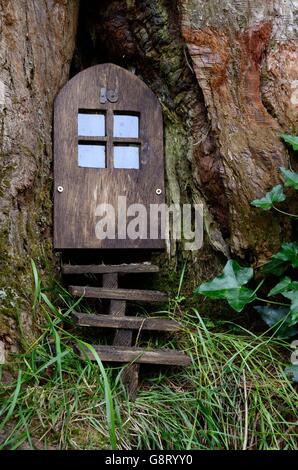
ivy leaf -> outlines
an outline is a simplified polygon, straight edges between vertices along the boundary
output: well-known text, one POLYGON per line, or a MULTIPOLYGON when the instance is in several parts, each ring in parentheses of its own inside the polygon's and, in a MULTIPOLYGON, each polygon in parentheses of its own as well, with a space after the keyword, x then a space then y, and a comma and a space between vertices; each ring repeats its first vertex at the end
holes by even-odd
POLYGON ((271 328, 277 331, 277 336, 281 338, 288 338, 293 336, 298 333, 298 327, 291 324, 290 310, 286 307, 259 306, 255 306, 254 309, 260 314, 263 321, 271 328))
POLYGON ((281 138, 286 142, 292 146, 293 150, 298 150, 298 138, 297 136, 293 136, 285 133, 281 135, 281 138))
POLYGON ((291 377, 293 381, 298 383, 298 365, 294 364, 286 368, 284 372, 285 372, 285 374, 291 377))
POLYGON ((281 307, 261 306, 255 306, 254 308, 261 316, 264 322, 270 327, 274 326, 275 325, 286 317, 289 313, 289 308, 285 307, 281 307))
POLYGON ((225 266, 222 274, 210 281, 202 284, 197 288, 195 292, 206 296, 210 298, 219 299, 226 299, 231 307, 238 312, 242 311, 245 305, 254 300, 256 296, 252 290, 243 287, 253 276, 253 269, 249 267, 242 267, 234 260, 229 260, 225 266))
POLYGON ((275 275, 279 276, 285 272, 290 265, 294 268, 298 268, 298 246, 296 242, 291 242, 289 243, 283 243, 279 252, 272 256, 270 261, 263 267, 263 271, 266 275, 266 273, 271 273, 275 275))
POLYGON ((225 298, 227 290, 236 289, 241 287, 249 281, 253 276, 253 268, 249 267, 242 267, 234 260, 229 260, 226 264, 223 270, 223 273, 212 280, 202 284, 198 288, 196 292, 210 297, 217 298, 225 298))
POLYGON ((298 173, 291 171, 283 167, 280 167, 280 170, 284 178, 284 183, 286 187, 292 187, 297 190, 298 188, 298 173))
POLYGON ((298 290, 292 290, 294 291, 284 292, 282 294, 283 296, 291 300, 290 313, 291 311, 291 324, 293 325, 297 323, 298 323, 298 290))
POLYGON ((285 291, 291 290, 291 286, 292 282, 290 278, 289 277, 285 277, 273 288, 272 288, 268 294, 268 297, 276 295, 284 292, 285 291))
POLYGON ((263 274, 273 274, 277 276, 281 276, 286 270, 288 267, 289 263, 286 262, 282 260, 272 258, 268 263, 263 266, 262 270, 263 274))
POLYGON ((256 293, 250 289, 245 287, 242 287, 238 289, 231 289, 226 295, 226 299, 231 307, 237 312, 241 312, 245 306, 255 300, 256 296, 256 293))
POLYGON ((287 243, 283 243, 280 251, 271 258, 273 258, 281 260, 285 262, 288 262, 294 268, 298 268, 298 244, 295 242, 291 242, 287 243))
POLYGON ((268 210, 272 208, 275 203, 277 203, 285 201, 286 197, 283 191, 283 187, 280 183, 279 185, 275 186, 271 191, 266 193, 266 194, 263 198, 257 199, 251 202, 251 206, 252 205, 256 207, 261 208, 264 210, 268 210))

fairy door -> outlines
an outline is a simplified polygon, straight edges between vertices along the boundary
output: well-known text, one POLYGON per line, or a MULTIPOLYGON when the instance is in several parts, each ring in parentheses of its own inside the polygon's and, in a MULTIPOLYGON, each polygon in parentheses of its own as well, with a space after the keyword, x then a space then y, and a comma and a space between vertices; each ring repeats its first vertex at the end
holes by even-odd
POLYGON ((113 64, 103 64, 91 67, 78 74, 68 82, 60 92, 55 101, 54 120, 54 245, 55 249, 80 248, 145 248, 158 249, 164 246, 159 232, 150 230, 150 206, 164 204, 164 179, 163 128, 161 107, 156 97, 146 85, 133 74, 113 64))

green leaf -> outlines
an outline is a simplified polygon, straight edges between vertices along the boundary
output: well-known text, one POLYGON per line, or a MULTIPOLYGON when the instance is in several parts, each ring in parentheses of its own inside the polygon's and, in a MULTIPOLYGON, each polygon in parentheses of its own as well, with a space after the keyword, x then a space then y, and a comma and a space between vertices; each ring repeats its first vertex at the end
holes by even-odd
POLYGON ((231 307, 237 312, 241 312, 245 306, 255 300, 256 296, 256 293, 250 289, 246 288, 247 287, 243 287, 239 289, 232 289, 226 293, 226 299, 231 307))
POLYGON ((285 272, 289 265, 289 263, 283 261, 278 259, 273 258, 266 264, 262 267, 262 273, 265 274, 273 274, 277 276, 280 276, 285 272))
POLYGON ((270 327, 274 326, 275 325, 286 317, 289 313, 289 308, 285 307, 281 307, 261 306, 255 306, 254 308, 261 316, 264 322, 270 327))
POLYGON ((298 327, 291 325, 290 321, 291 317, 289 308, 285 307, 261 306, 255 306, 254 309, 260 314, 263 321, 271 328, 277 331, 277 336, 281 338, 288 338, 293 336, 298 333, 298 327))
POLYGON ((297 323, 298 323, 298 290, 292 290, 294 291, 287 292, 283 292, 282 295, 288 299, 292 300, 291 301, 290 311, 291 313, 291 324, 294 325, 297 323))
MULTIPOLYGON (((8 422, 13 415, 14 410, 18 403, 18 399, 23 382, 22 379, 22 375, 23 373, 21 369, 20 369, 18 373, 18 376, 16 386, 14 391, 12 394, 9 408, 6 416, 2 421, 0 425, 0 430, 2 430, 7 422, 8 422)), ((0 415, 1 417, 6 410, 6 409, 2 410, 1 409, 0 415)))
POLYGON ((297 190, 298 188, 298 173, 291 171, 283 167, 280 167, 280 170, 284 178, 284 183, 286 187, 292 187, 297 190))
POLYGON ((37 269, 36 265, 33 259, 31 259, 31 265, 34 278, 34 292, 33 305, 33 309, 35 309, 37 305, 40 300, 41 288, 41 283, 37 269))
POLYGON ((283 243, 280 252, 279 252, 271 257, 277 259, 290 263, 293 268, 298 268, 298 246, 296 242, 292 242, 288 243, 283 243))
POLYGON ((251 289, 241 287, 245 284, 253 277, 253 269, 249 267, 242 267, 234 260, 229 260, 224 267, 223 274, 208 282, 202 284, 197 288, 195 292, 206 296, 210 298, 219 299, 226 299, 233 309, 240 313, 245 305, 255 299, 255 294, 251 289))
POLYGON ((212 280, 202 284, 196 291, 197 293, 205 295, 210 297, 217 298, 225 298, 227 290, 238 288, 247 283, 253 276, 253 269, 249 267, 250 268, 244 268, 239 265, 235 260, 229 260, 226 264, 224 268, 223 273, 212 280))
POLYGON ((281 135, 281 138, 286 142, 292 146, 293 150, 298 150, 298 138, 297 136, 293 136, 285 133, 281 135))
POLYGON ((110 443, 112 450, 117 450, 116 420, 115 406, 110 383, 105 369, 101 360, 98 354, 92 345, 84 341, 78 340, 79 344, 84 350, 88 349, 90 351, 98 365, 102 376, 104 381, 104 387, 106 410, 106 416, 108 424, 109 429, 110 443))
POLYGON ((252 205, 256 207, 264 209, 262 210, 267 210, 271 209, 274 204, 277 203, 285 201, 286 197, 283 191, 283 187, 280 183, 279 185, 275 186, 271 191, 266 193, 266 194, 263 198, 257 199, 251 202, 251 206, 252 205))
POLYGON ((289 243, 283 243, 280 251, 274 255, 273 255, 271 259, 262 269, 263 273, 271 273, 275 275, 279 276, 284 273, 287 268, 291 265, 294 268, 298 268, 298 246, 296 242, 289 243))
POLYGON ((268 297, 276 295, 282 293, 282 292, 290 290, 290 287, 292 282, 290 278, 289 277, 285 277, 273 288, 272 288, 268 294, 268 297))
POLYGON ((298 365, 292 365, 288 367, 284 370, 285 374, 291 377, 293 381, 298 383, 298 365))

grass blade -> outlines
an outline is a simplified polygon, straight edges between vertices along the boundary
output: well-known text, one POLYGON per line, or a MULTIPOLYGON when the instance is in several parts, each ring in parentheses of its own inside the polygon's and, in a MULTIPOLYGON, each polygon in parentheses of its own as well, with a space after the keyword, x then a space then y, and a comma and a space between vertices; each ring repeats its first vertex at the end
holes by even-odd
POLYGON ((117 450, 116 428, 115 423, 115 415, 113 399, 110 384, 104 367, 96 351, 93 346, 85 342, 81 341, 80 340, 80 344, 84 347, 88 348, 93 355, 98 365, 104 380, 105 399, 106 405, 106 415, 109 428, 110 442, 112 450, 117 450))
MULTIPOLYGON (((22 370, 19 370, 18 375, 16 386, 16 387, 14 391, 9 409, 7 414, 5 418, 0 425, 0 430, 2 429, 12 416, 15 408, 17 404, 18 397, 21 389, 22 381, 22 370)), ((1 411, 0 416, 3 415, 1 411)))

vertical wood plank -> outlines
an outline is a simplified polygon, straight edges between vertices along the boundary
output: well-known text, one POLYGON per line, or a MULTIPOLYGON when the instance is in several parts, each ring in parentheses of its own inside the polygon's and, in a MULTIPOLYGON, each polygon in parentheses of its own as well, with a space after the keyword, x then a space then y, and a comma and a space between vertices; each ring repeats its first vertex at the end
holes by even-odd
MULTIPOLYGON (((131 364, 126 367, 123 371, 122 376, 122 382, 126 387, 131 398, 133 399, 136 395, 138 384, 139 369, 140 365, 138 364, 131 364)), ((132 346, 132 330, 124 330, 116 330, 113 341, 114 346, 132 346)), ((110 303, 109 314, 115 316, 124 316, 126 308, 126 301, 115 300, 111 300, 110 303)), ((108 273, 103 275, 103 287, 110 288, 118 288, 118 273, 108 273)))
MULTIPOLYGON (((115 316, 123 316, 125 315, 126 305, 126 301, 120 300, 110 300, 109 314, 115 316)), ((107 288, 116 289, 118 288, 118 273, 106 273, 108 274, 103 274, 103 287, 107 288)))
POLYGON ((102 283, 103 287, 108 288, 117 288, 118 286, 118 273, 104 273, 102 277, 102 283))
POLYGON ((124 369, 122 375, 122 383, 125 385, 129 395, 132 400, 136 397, 139 380, 139 374, 140 364, 134 363, 136 364, 131 364, 124 369))
POLYGON ((106 158, 107 168, 113 169, 114 165, 113 164, 113 114, 111 109, 107 109, 106 116, 106 131, 107 135, 106 154, 106 158))

